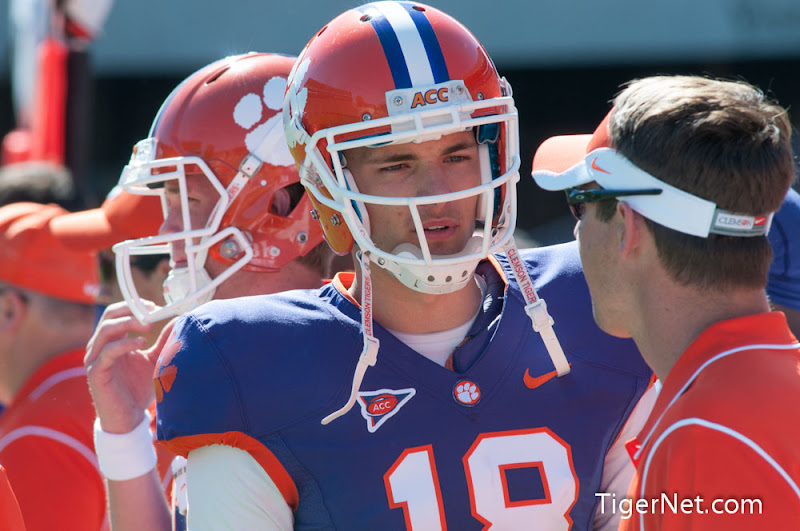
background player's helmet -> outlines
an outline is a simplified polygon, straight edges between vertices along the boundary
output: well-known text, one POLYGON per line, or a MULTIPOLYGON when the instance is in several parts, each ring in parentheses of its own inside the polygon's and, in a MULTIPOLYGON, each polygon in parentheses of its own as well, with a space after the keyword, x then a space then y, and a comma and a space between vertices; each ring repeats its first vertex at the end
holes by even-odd
POLYGON ((116 244, 118 278, 123 293, 139 320, 153 321, 183 312, 212 298, 215 288, 239 269, 268 272, 279 271, 286 263, 306 254, 323 240, 319 224, 310 217, 311 204, 300 183, 294 161, 287 148, 280 113, 287 78, 295 58, 280 55, 252 53, 223 59, 201 69, 184 80, 166 99, 154 120, 148 137, 136 144, 130 161, 122 171, 120 184, 131 193, 161 195, 165 213, 164 187, 165 181, 176 180, 180 188, 183 231, 116 244), (155 312, 147 309, 140 301, 132 281, 130 263, 131 256, 169 251, 169 242, 185 241, 187 267, 173 270, 164 285, 167 305, 155 312), (186 175, 199 175, 208 180, 220 196, 205 226, 191 226, 186 188, 186 175), (204 268, 207 257, 229 267, 212 280, 204 268))
POLYGON ((284 122, 290 149, 299 166, 303 184, 309 189, 316 216, 332 249, 339 254, 349 252, 354 243, 374 262, 390 271, 410 288, 429 293, 444 293, 457 290, 470 280, 479 260, 504 247, 511 240, 516 218, 515 185, 519 164, 517 116, 509 84, 499 76, 492 61, 478 40, 460 23, 435 8, 411 2, 376 2, 345 12, 319 31, 304 48, 291 74, 284 104, 284 122), (479 143, 482 185, 459 192, 433 196, 391 198, 359 194, 340 152, 351 148, 423 141, 466 130, 473 130, 479 143), (462 252, 444 257, 430 254, 416 206, 480 196, 475 235, 462 252), (365 203, 408 206, 415 221, 419 246, 404 244, 393 250, 380 249, 372 242, 365 203))

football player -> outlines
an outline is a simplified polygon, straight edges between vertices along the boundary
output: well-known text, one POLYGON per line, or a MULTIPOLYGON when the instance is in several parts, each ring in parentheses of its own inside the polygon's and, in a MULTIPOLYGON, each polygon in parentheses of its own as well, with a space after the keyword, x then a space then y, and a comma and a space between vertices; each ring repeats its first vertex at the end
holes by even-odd
MULTIPOLYGON (((137 144, 129 164, 123 170, 119 184, 129 193, 158 195, 162 200, 164 220, 159 235, 115 244, 117 275, 125 301, 108 307, 89 344, 85 362, 98 417, 94 432, 100 467, 107 479, 112 523, 115 529, 172 529, 159 475, 154 471, 153 442, 145 409, 154 401, 152 377, 158 347, 145 350, 145 339, 129 336, 129 332, 144 333, 158 321, 198 306, 213 298, 229 298, 320 286, 331 256, 317 223, 310 218, 311 206, 285 142, 280 109, 293 58, 281 55, 254 53, 226 58, 209 65, 189 76, 167 98, 155 118, 149 136, 137 144), (158 306, 142 298, 136 287, 132 267, 137 259, 169 251, 172 268, 164 284, 165 306, 158 306)), ((168 324, 160 338, 163 345, 172 327, 168 324)), ((183 470, 179 463, 174 468, 177 476, 182 476, 183 470)))
POLYGON ((795 176, 787 112, 751 85, 687 76, 662 76, 633 81, 615 99, 613 109, 593 134, 551 138, 537 149, 533 177, 547 190, 565 189, 578 221, 575 231, 594 307, 595 318, 600 327, 617 337, 632 337, 664 386, 652 414, 632 447, 638 466, 624 529, 791 529, 800 521, 800 347, 781 312, 771 311, 765 289, 772 255, 766 233, 795 176))
POLYGON ((519 159, 517 115, 510 87, 477 39, 458 21, 436 9, 416 2, 372 2, 345 12, 318 31, 300 55, 291 74, 284 105, 286 136, 328 243, 338 253, 354 253, 356 273, 339 274, 322 289, 210 303, 181 317, 157 367, 158 437, 172 451, 188 457, 189 527, 252 529, 497 529, 615 527, 613 515, 597 513, 600 492, 624 493, 633 468, 622 444, 643 418, 634 411, 652 376, 631 341, 609 337, 595 326, 575 244, 521 252, 513 244, 519 159))

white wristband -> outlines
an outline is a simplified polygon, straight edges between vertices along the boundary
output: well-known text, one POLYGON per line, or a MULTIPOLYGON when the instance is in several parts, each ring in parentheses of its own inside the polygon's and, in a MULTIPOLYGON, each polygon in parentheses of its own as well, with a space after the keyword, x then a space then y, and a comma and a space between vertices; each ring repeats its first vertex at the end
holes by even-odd
POLYGON ((153 442, 153 437, 150 428, 150 416, 146 413, 142 422, 130 432, 122 434, 115 434, 104 432, 101 426, 99 417, 94 422, 94 442, 100 470, 103 475, 109 480, 122 481, 139 477, 149 472, 156 466, 157 458, 153 442))

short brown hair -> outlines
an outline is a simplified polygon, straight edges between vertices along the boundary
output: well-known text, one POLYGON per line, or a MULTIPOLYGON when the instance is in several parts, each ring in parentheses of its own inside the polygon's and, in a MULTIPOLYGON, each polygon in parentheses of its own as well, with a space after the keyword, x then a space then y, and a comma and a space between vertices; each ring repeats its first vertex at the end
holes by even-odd
MULTIPOLYGON (((296 258, 296 261, 313 271, 319 273, 321 278, 330 278, 338 271, 334 269, 335 254, 326 242, 323 241, 302 256, 296 258)), ((297 207, 306 192, 305 188, 299 183, 293 183, 283 188, 288 193, 289 199, 289 211, 282 215, 287 215, 297 207)))
MULTIPOLYGON (((785 109, 767 98, 759 89, 743 82, 722 81, 690 76, 656 76, 631 82, 615 99, 609 122, 609 133, 612 146, 637 166, 665 182, 692 194, 716 203, 718 207, 737 214, 764 215, 778 210, 794 177, 794 164, 791 146, 791 127, 785 109)), ((759 288, 766 286, 768 269, 773 257, 767 237, 736 237, 711 234, 707 239, 680 233, 645 219, 653 235, 661 261, 678 282, 706 289, 725 289, 734 287, 759 288)), ((605 205, 599 216, 607 216, 612 205, 605 205)))
POLYGON ((65 206, 75 199, 75 189, 70 171, 62 166, 46 162, 31 161, 8 165, 0 168, 0 206, 20 202, 31 202, 45 204, 53 203, 61 206, 65 206))
POLYGON ((323 241, 313 248, 305 255, 297 258, 296 261, 315 272, 319 273, 321 278, 331 278, 337 271, 333 264, 336 256, 327 243, 323 241))

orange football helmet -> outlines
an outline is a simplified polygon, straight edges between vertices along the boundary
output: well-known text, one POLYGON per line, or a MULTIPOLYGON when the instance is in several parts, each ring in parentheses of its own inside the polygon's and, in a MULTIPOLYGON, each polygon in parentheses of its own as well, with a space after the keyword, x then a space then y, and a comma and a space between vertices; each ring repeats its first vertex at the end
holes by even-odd
POLYGON ((310 216, 311 205, 301 186, 297 170, 286 145, 280 113, 288 75, 295 58, 275 54, 251 53, 226 58, 206 66, 188 77, 170 94, 155 117, 148 137, 136 144, 130 161, 122 171, 120 185, 131 193, 161 195, 166 218, 167 210, 163 186, 167 180, 178 180, 183 222, 182 231, 120 243, 114 246, 121 289, 138 319, 152 321, 184 312, 212 298, 215 288, 239 269, 269 272, 280 270, 286 263, 306 254, 322 241, 321 228, 310 216), (148 310, 140 301, 133 284, 130 269, 130 256, 168 252, 170 242, 185 241, 187 267, 174 269, 165 282, 166 306, 155 311, 148 310), (205 176, 220 196, 205 226, 191 226, 186 188, 186 174, 205 176), (204 267, 208 258, 228 266, 221 274, 211 280, 204 267))
POLYGON ((409 288, 430 293, 444 293, 460 289, 470 280, 478 262, 510 242, 516 223, 515 184, 518 180, 519 156, 517 114, 509 84, 501 78, 485 49, 463 25, 442 11, 419 3, 388 1, 368 4, 341 14, 318 32, 302 51, 291 74, 284 105, 286 136, 328 243, 339 255, 350 251, 354 243, 378 265, 390 271, 409 288), (342 152, 350 148, 425 141, 469 129, 475 132, 479 147, 483 184, 459 192, 418 197, 386 197, 359 193, 346 167, 342 152), (479 196, 475 233, 464 250, 454 255, 438 256, 430 254, 417 206, 479 196), (406 205, 415 221, 418 243, 393 250, 381 249, 372 242, 365 204, 406 205))

